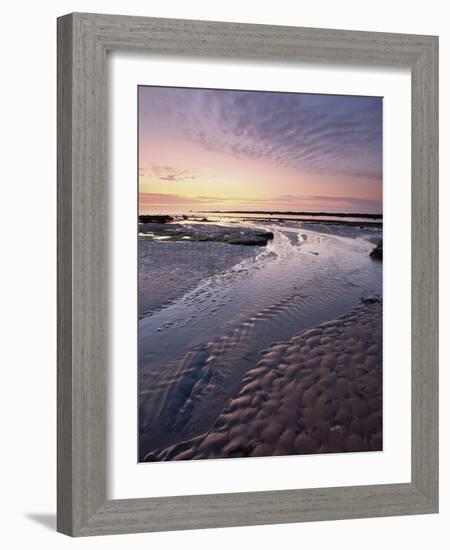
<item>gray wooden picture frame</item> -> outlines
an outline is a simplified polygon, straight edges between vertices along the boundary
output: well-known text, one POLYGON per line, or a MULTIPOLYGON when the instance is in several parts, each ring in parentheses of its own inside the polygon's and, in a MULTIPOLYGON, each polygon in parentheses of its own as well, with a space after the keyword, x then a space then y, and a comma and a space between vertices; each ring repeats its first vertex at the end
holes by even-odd
POLYGON ((58 18, 58 480, 57 531, 74 536, 266 524, 428 513, 438 512, 438 37, 380 33, 74 13, 58 18), (132 50, 151 54, 192 55, 279 61, 401 66, 411 68, 412 94, 412 391, 412 478, 410 483, 118 500, 107 500, 106 405, 108 322, 108 189, 106 147, 106 53, 111 50, 132 50))

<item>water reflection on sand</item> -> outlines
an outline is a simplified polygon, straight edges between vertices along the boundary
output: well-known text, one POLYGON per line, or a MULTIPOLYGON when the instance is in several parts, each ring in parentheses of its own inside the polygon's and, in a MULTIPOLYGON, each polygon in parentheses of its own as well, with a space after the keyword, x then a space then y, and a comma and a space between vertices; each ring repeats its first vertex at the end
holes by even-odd
MULTIPOLYGON (((146 276, 152 277, 152 265, 158 265, 160 247, 164 247, 164 262, 172 262, 175 270, 182 260, 182 269, 178 270, 181 288, 190 277, 189 254, 177 255, 177 246, 203 247, 204 262, 233 248, 234 259, 222 270, 200 279, 162 307, 145 315, 139 322, 139 397, 140 459, 156 449, 163 449, 208 432, 220 416, 229 401, 241 391, 244 377, 260 361, 262 352, 277 343, 286 342, 308 329, 347 313, 360 304, 360 297, 382 295, 382 264, 370 258, 369 254, 382 232, 380 226, 308 223, 291 220, 281 222, 270 219, 260 223, 256 220, 239 220, 240 225, 274 232, 274 238, 264 247, 242 253, 243 257, 238 262, 237 255, 243 247, 220 243, 157 242, 150 251, 153 257, 146 264, 146 276)), ((236 220, 223 219, 214 223, 235 225, 236 220)))

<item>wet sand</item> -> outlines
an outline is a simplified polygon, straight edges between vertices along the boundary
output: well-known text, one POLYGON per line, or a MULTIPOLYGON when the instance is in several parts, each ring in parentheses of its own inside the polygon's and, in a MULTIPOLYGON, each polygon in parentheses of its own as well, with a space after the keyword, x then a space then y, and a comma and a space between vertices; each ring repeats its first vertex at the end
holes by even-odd
POLYGON ((183 242, 162 242, 139 238, 139 318, 149 315, 165 307, 191 290, 203 280, 221 273, 229 269, 244 259, 250 260, 256 257, 259 250, 252 247, 223 246, 212 242, 206 242, 197 247, 195 243, 183 242))
MULTIPOLYGON (((258 408, 258 420, 275 403, 281 414, 289 401, 272 392, 282 385, 299 384, 299 377, 306 376, 304 383, 314 385, 315 379, 324 367, 316 358, 325 354, 339 354, 340 378, 349 378, 359 359, 353 355, 369 353, 378 357, 379 363, 372 374, 380 373, 377 389, 381 397, 381 331, 377 343, 350 330, 351 321, 342 321, 341 315, 363 315, 361 308, 370 316, 358 319, 357 323, 373 323, 372 335, 381 330, 381 303, 362 303, 362 298, 381 296, 382 264, 369 256, 381 234, 379 229, 318 224, 311 225, 298 222, 273 222, 263 225, 275 235, 265 246, 236 246, 221 242, 174 242, 140 239, 141 299, 150 299, 139 320, 139 460, 179 460, 179 445, 194 442, 216 432, 219 419, 231 413, 234 425, 243 413, 242 425, 254 420, 252 416, 258 408), (336 332, 329 330, 322 337, 334 341, 303 344, 294 354, 297 338, 305 338, 305 332, 338 318, 336 332), (266 380, 243 410, 225 412, 233 400, 248 396, 240 394, 249 383, 262 384, 266 380), (290 379, 281 377, 281 364, 288 366, 290 379), (272 389, 267 380, 274 376, 279 380, 272 389), (315 362, 318 368, 308 373, 315 362)), ((287 453, 322 452, 338 452, 357 449, 357 437, 352 437, 352 446, 348 446, 351 424, 357 417, 351 416, 351 422, 332 424, 334 417, 320 422, 328 422, 329 450, 321 439, 320 447, 297 451, 295 446, 287 453), (336 440, 341 438, 345 426, 346 448, 335 446, 336 440)), ((310 431, 320 416, 312 405, 299 410, 289 404, 290 414, 306 422, 303 433, 294 434, 311 437, 310 431)), ((260 450, 254 439, 252 449, 195 451, 196 458, 243 456, 260 450)), ((365 450, 377 450, 375 443, 366 433, 358 434, 365 450)), ((242 221, 232 226, 241 231, 258 228, 257 222, 242 221)), ((234 431, 243 429, 239 423, 230 427, 227 444, 232 442, 234 431)), ((288 450, 272 443, 270 454, 282 454, 288 450)), ((220 232, 228 231, 230 221, 221 223, 220 232)), ((283 433, 287 431, 287 422, 280 416, 283 433)), ((339 390, 333 400, 347 399, 339 390)), ((219 434, 224 440, 224 427, 219 434)), ((381 426, 378 435, 381 443, 381 426)))
POLYGON ((146 454, 144 461, 178 460, 300 454, 370 451, 382 451, 382 305, 380 300, 372 299, 360 304, 350 313, 306 331, 285 342, 276 343, 262 353, 262 358, 255 367, 245 375, 240 389, 227 404, 211 429, 199 436, 175 445, 146 454))

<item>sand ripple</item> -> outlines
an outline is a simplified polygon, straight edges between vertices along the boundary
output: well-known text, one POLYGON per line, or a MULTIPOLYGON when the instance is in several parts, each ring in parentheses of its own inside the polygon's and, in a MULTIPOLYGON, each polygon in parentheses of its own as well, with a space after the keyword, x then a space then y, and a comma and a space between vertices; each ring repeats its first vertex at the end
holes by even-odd
POLYGON ((230 399, 210 430, 197 437, 147 454, 144 461, 176 460, 365 451, 378 451, 382 449, 382 303, 377 302, 360 304, 350 313, 293 337, 289 341, 276 343, 262 353, 262 358, 255 367, 247 373, 234 397, 230 399))

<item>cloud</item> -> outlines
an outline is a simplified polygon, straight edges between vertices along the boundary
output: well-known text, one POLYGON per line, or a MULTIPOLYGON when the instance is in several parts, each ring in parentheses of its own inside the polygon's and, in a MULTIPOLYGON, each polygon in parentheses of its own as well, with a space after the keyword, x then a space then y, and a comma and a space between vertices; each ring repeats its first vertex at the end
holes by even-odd
POLYGON ((152 165, 150 169, 146 170, 142 168, 139 169, 139 176, 153 175, 157 178, 164 181, 170 181, 174 182, 177 181, 192 180, 197 178, 197 173, 193 171, 189 170, 181 170, 170 166, 166 166, 152 165))
POLYGON ((299 197, 285 196, 287 202, 294 200, 300 200, 306 202, 312 202, 317 203, 324 202, 332 204, 340 203, 366 205, 367 207, 371 207, 381 205, 381 200, 377 199, 370 199, 351 196, 318 195, 306 195, 299 197))
POLYGON ((240 159, 262 159, 276 165, 322 174, 338 174, 350 177, 381 181, 382 175, 382 99, 373 97, 338 96, 264 92, 204 90, 147 87, 141 89, 142 118, 152 120, 155 126, 163 125, 165 129, 210 151, 224 153, 240 159))
POLYGON ((139 203, 140 207, 147 206, 156 206, 179 205, 202 205, 216 203, 220 203, 231 199, 227 198, 202 196, 194 197, 188 197, 176 194, 150 193, 139 193, 139 203))
POLYGON ((298 209, 305 208, 312 205, 315 207, 326 207, 327 205, 335 208, 337 204, 344 207, 351 206, 355 206, 366 209, 368 211, 375 211, 379 212, 381 209, 381 201, 374 199, 367 199, 347 196, 315 195, 277 195, 263 198, 202 196, 188 197, 176 194, 152 193, 139 193, 139 202, 140 208, 162 206, 186 206, 216 208, 221 204, 221 208, 227 208, 227 204, 231 205, 230 208, 236 208, 236 205, 240 205, 250 209, 262 209, 267 208, 268 210, 279 209, 293 210, 298 209))

